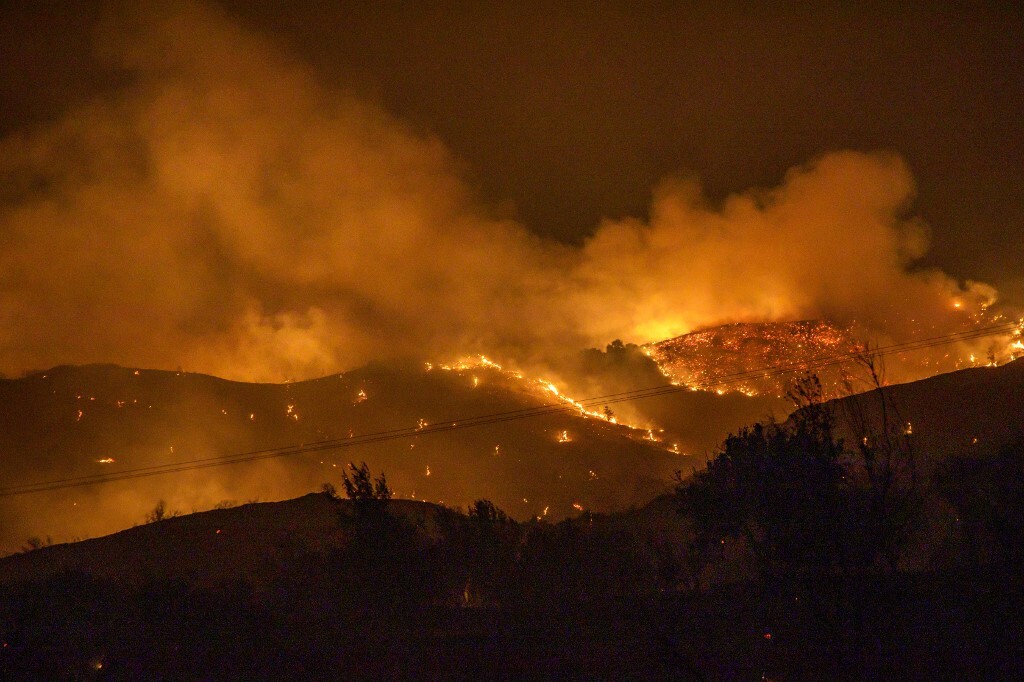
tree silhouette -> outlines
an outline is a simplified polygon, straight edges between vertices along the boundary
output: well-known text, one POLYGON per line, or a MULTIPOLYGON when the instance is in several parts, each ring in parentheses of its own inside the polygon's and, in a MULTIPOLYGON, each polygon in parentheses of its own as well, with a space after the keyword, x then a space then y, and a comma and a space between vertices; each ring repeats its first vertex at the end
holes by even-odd
POLYGON ((464 591, 464 604, 471 605, 495 601, 502 602, 509 597, 512 577, 515 569, 516 555, 521 534, 519 525, 487 499, 474 501, 467 512, 464 539, 464 562, 466 573, 466 583, 464 591))
POLYGON ((743 539, 763 574, 795 574, 834 567, 845 561, 849 544, 844 541, 847 515, 842 444, 834 438, 831 413, 819 401, 820 386, 814 378, 798 384, 793 395, 802 405, 789 422, 781 424, 770 421, 746 427, 728 437, 721 452, 688 482, 677 487, 683 513, 694 522, 697 548, 708 553, 726 538, 743 539))
POLYGON ((386 500, 392 498, 392 492, 389 487, 384 473, 375 479, 371 479, 371 475, 367 464, 363 462, 358 466, 351 462, 347 465, 348 471, 343 471, 343 486, 347 497, 355 501, 372 500, 386 500))
POLYGON ((365 461, 358 466, 351 462, 341 477, 346 496, 352 501, 354 513, 341 512, 342 527, 348 530, 348 544, 335 556, 335 564, 344 587, 342 591, 343 598, 356 614, 382 616, 387 620, 409 615, 415 607, 435 595, 436 565, 431 552, 432 544, 416 526, 405 517, 390 512, 388 508, 392 494, 383 473, 374 479, 365 461))
POLYGON ((784 423, 769 421, 747 427, 728 437, 721 452, 700 472, 676 488, 681 510, 695 529, 692 549, 708 563, 717 559, 725 542, 731 539, 753 560, 768 621, 773 618, 771 604, 801 604, 819 625, 820 635, 834 647, 834 657, 852 656, 862 669, 884 635, 886 602, 891 596, 898 557, 909 535, 910 520, 915 508, 894 467, 901 451, 884 445, 872 445, 870 438, 851 451, 837 435, 832 407, 822 402, 820 384, 814 376, 798 380, 790 394, 799 409, 784 423))

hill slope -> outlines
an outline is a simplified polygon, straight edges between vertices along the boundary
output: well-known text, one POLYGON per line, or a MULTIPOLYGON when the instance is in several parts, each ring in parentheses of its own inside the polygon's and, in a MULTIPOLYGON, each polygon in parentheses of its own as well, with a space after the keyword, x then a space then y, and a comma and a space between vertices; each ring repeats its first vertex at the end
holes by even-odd
MULTIPOLYGON (((195 374, 129 369, 112 366, 61 367, 16 380, 0 381, 0 455, 4 463, 0 487, 86 475, 110 473, 153 465, 320 441, 524 409, 559 401, 528 383, 486 367, 463 371, 373 365, 344 374, 291 384, 246 384, 195 374)), ((645 502, 667 486, 675 469, 690 469, 686 458, 668 451, 668 446, 642 440, 645 433, 571 411, 439 434, 407 437, 375 444, 163 476, 0 499, 0 547, 12 552, 30 535, 60 540, 106 533, 140 522, 161 498, 170 510, 208 509, 223 500, 286 499, 318 489, 323 482, 340 483, 340 471, 348 461, 366 461, 374 472, 384 471, 397 496, 464 506, 478 498, 489 498, 518 519, 547 514, 554 519, 579 512, 577 507, 608 510, 645 502)))
MULTIPOLYGON (((1020 419, 1024 409, 1024 358, 1001 366, 966 369, 910 383, 888 386, 883 388, 890 414, 890 422, 900 430, 909 430, 917 451, 927 453, 928 459, 935 460, 980 449, 991 452, 1006 444, 1024 437, 1024 422, 1020 419)), ((878 393, 873 391, 833 401, 846 436, 854 439, 861 436, 853 432, 849 417, 862 412, 870 423, 876 430, 881 422, 881 401, 878 393)))

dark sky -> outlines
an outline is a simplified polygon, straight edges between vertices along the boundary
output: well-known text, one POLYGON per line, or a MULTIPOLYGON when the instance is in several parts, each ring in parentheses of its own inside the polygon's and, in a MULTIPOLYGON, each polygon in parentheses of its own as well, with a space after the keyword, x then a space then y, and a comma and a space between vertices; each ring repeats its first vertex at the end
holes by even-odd
MULTIPOLYGON (((391 112, 443 140, 467 165, 466 173, 489 201, 511 206, 532 230, 570 240, 592 231, 602 217, 643 216, 656 180, 673 173, 696 173, 712 197, 778 182, 786 169, 834 149, 894 150, 905 157, 919 185, 915 209, 934 229, 930 260, 957 276, 984 279, 1006 288, 1020 283, 1017 265, 1024 254, 1024 69, 1024 20, 1010 2, 937 9, 898 3, 847 3, 815 7, 754 9, 743 3, 434 3, 410 10, 407 3, 227 2, 223 4, 242 22, 271 35, 296 56, 312 64, 325 80, 379 100, 391 112)), ((0 129, 6 133, 51 116, 117 81, 91 58, 89 27, 98 11, 88 2, 70 13, 64 3, 23 3, 0 14, 0 102, 0 129)))

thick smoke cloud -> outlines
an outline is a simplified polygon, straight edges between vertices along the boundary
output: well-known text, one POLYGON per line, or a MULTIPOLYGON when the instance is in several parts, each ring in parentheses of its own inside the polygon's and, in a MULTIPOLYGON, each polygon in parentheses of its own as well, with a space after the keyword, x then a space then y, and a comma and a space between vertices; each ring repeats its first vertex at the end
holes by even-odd
POLYGON ((477 200, 443 142, 414 130, 382 110, 319 81, 317 75, 207 6, 185 3, 172 9, 114 10, 97 32, 97 51, 125 75, 125 88, 79 107, 57 122, 25 131, 0 143, 0 351, 8 374, 63 363, 100 362, 201 371, 234 378, 274 381, 313 376, 392 356, 435 358, 479 351, 531 361, 561 349, 623 341, 651 341, 722 322, 829 317, 843 324, 857 323, 881 338, 957 328, 965 312, 994 301, 995 291, 982 284, 961 285, 940 272, 912 269, 928 246, 925 226, 904 217, 913 196, 913 180, 904 163, 894 154, 833 153, 790 172, 778 188, 743 192, 711 207, 694 179, 668 179, 655 189, 649 223, 636 219, 605 222, 580 248, 545 240, 477 200))
POLYGON ((913 263, 927 252, 927 228, 917 220, 902 217, 914 196, 913 176, 899 156, 888 153, 835 152, 789 172, 780 187, 730 196, 721 206, 708 206, 695 179, 668 179, 656 189, 649 223, 633 220, 604 223, 586 245, 577 275, 582 298, 593 312, 590 318, 608 324, 592 331, 599 335, 630 328, 641 337, 658 339, 709 324, 824 317, 870 334, 902 337, 931 328, 948 330, 962 324, 965 314, 995 303, 996 291, 983 283, 969 282, 965 286, 936 270, 913 270, 913 263))

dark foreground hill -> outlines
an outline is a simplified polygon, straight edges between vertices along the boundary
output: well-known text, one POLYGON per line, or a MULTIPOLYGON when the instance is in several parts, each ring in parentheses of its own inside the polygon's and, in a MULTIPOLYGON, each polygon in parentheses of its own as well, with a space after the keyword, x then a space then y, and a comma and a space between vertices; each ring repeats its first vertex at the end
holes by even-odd
POLYGON ((695 589, 685 583, 685 530, 671 498, 662 498, 645 508, 610 516, 584 514, 572 521, 515 524, 485 506, 469 516, 424 503, 401 501, 359 512, 353 503, 318 494, 279 503, 251 504, 168 519, 93 540, 42 549, 0 560, 0 679, 262 679, 799 679, 956 678, 1013 679, 1020 669, 1018 630, 1009 626, 1023 602, 1019 588, 986 571, 903 574, 891 581, 853 585, 875 605, 861 612, 869 619, 872 646, 867 650, 844 650, 841 636, 791 600, 780 599, 751 581, 695 589))
MULTIPOLYGON (((341 543, 340 509, 345 503, 320 493, 280 502, 256 503, 184 515, 138 526, 106 536, 72 543, 59 544, 0 559, 0 582, 6 583, 39 579, 66 572, 80 573, 134 587, 153 581, 179 581, 195 587, 215 587, 242 582, 258 585, 267 585, 282 566, 308 554, 323 556, 341 543)), ((433 504, 395 500, 392 504, 402 513, 425 515, 439 509, 433 504)))

